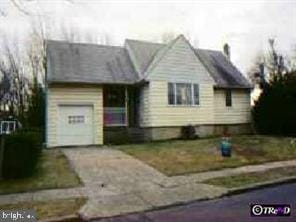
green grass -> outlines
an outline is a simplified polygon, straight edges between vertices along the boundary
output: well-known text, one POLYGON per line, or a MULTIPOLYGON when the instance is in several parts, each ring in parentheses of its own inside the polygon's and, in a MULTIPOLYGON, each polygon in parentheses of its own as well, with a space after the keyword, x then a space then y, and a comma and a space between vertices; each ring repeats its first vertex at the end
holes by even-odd
POLYGON ((32 177, 23 179, 18 179, 4 180, 0 181, 0 194, 24 192, 47 189, 62 188, 76 187, 81 185, 80 179, 71 168, 66 158, 63 153, 59 150, 44 150, 41 157, 38 167, 35 174, 32 177))
POLYGON ((164 173, 170 176, 191 173, 214 170, 231 167, 237 167, 250 164, 256 164, 273 161, 296 159, 296 144, 291 143, 291 138, 259 136, 249 135, 247 136, 237 136, 232 138, 233 148, 233 154, 231 158, 223 158, 220 153, 220 138, 212 138, 184 141, 186 140, 176 140, 161 142, 156 142, 141 144, 137 144, 117 146, 117 148, 129 154, 154 167, 164 173))
MULTIPOLYGON (((68 199, 64 199, 56 200, 41 202, 26 202, 15 204, 0 205, 0 209, 3 210, 12 210, 29 209, 33 209, 36 211, 38 219, 49 219, 49 218, 65 216, 76 214, 79 210, 86 202, 86 198, 70 198, 68 199)), ((77 219, 75 220, 71 220, 74 221, 80 221, 77 219)))
POLYGON ((262 172, 246 173, 233 176, 216 178, 210 179, 203 182, 205 183, 230 188, 234 188, 253 184, 261 182, 265 182, 273 180, 280 179, 286 177, 296 177, 296 167, 285 167, 281 168, 277 168, 268 170, 262 172))

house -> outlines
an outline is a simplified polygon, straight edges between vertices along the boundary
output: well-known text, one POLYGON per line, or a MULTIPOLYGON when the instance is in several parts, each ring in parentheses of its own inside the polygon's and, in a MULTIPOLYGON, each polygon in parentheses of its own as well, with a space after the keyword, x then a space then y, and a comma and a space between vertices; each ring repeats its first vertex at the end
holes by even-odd
POLYGON ((5 114, 7 113, 0 112, 0 135, 3 135, 10 134, 16 131, 17 130, 22 128, 22 126, 18 119, 10 115, 5 114))
POLYGON ((199 136, 221 134, 226 125, 230 133, 247 133, 250 129, 250 91, 252 87, 247 80, 222 52, 193 48, 184 36, 180 35, 168 44, 162 44, 133 40, 126 40, 124 47, 54 41, 47 41, 47 62, 46 90, 47 94, 46 131, 47 147, 98 144, 106 144, 112 142, 117 142, 123 138, 135 141, 146 141, 176 138, 180 136, 181 127, 190 124, 194 125, 199 136))

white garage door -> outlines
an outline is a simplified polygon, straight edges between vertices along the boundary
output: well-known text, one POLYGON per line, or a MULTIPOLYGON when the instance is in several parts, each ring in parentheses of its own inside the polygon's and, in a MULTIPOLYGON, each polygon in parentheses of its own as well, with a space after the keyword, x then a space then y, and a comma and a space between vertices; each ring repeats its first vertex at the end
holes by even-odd
POLYGON ((93 114, 93 106, 77 105, 60 105, 58 110, 57 139, 58 145, 62 146, 75 145, 88 145, 94 143, 93 114))

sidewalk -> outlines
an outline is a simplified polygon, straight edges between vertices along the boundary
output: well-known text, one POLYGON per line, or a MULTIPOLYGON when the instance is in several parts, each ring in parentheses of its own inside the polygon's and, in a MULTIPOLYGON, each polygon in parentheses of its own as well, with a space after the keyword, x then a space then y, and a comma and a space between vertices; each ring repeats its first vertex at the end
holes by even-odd
POLYGON ((60 199, 74 197, 88 197, 88 202, 81 208, 80 213, 84 218, 103 217, 108 217, 122 214, 154 209, 160 207, 188 202, 196 200, 209 199, 215 198, 228 193, 229 189, 210 185, 202 184, 203 181, 211 178, 229 176, 242 173, 262 171, 273 168, 291 166, 296 166, 296 160, 267 163, 267 164, 247 166, 237 168, 206 172, 180 176, 168 177, 140 161, 118 150, 105 148, 82 148, 62 149, 69 160, 71 164, 80 177, 84 184, 84 187, 76 188, 38 191, 30 193, 0 195, 0 204, 24 202, 25 201, 44 201, 54 199, 60 199))

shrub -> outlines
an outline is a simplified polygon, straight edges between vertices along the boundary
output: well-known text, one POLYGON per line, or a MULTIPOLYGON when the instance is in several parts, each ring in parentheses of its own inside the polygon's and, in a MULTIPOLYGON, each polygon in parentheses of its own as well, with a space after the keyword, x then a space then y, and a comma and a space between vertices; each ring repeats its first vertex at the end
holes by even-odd
POLYGON ((17 132, 13 134, 7 135, 4 139, 4 147, 3 170, 3 177, 7 179, 14 178, 22 178, 31 176, 36 168, 41 151, 40 135, 38 133, 26 132, 17 132))
POLYGON ((183 126, 181 129, 181 133, 182 139, 196 139, 197 137, 195 127, 192 125, 186 125, 188 126, 183 126))
POLYGON ((296 110, 296 72, 292 73, 288 73, 284 77, 275 79, 268 84, 264 89, 258 100, 257 100, 253 109, 253 118, 256 129, 259 133, 264 134, 284 135, 289 136, 296 136, 296 120, 295 116, 296 110))

